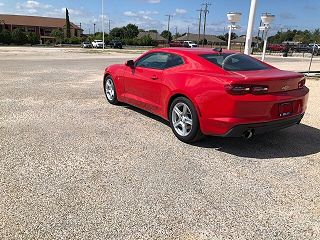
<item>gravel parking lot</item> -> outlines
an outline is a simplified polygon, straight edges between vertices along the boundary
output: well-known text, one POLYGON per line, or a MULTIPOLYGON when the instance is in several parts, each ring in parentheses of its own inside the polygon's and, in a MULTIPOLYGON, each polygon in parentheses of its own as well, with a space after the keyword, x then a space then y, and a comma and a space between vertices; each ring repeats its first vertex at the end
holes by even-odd
POLYGON ((277 132, 257 137, 250 141, 209 137, 194 145, 187 145, 177 140, 166 122, 155 116, 127 105, 111 106, 105 99, 102 86, 102 75, 106 64, 121 63, 132 56, 119 54, 73 53, 66 50, 37 53, 30 51, 14 53, 0 47, 0 239, 187 239, 320 239, 320 110, 319 106, 320 92, 320 81, 311 78, 306 84, 310 89, 309 107, 302 124, 277 132))

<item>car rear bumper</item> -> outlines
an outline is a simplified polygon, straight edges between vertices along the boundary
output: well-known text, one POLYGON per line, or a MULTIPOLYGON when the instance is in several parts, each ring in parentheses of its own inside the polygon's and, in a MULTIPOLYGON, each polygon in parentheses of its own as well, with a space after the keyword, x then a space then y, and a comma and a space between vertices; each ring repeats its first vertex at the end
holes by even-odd
POLYGON ((256 134, 279 129, 296 124, 300 121, 306 111, 308 98, 308 88, 303 88, 305 89, 267 95, 240 97, 236 96, 227 98, 220 98, 216 105, 223 106, 216 111, 209 114, 203 114, 200 118, 200 126, 202 133, 206 135, 225 136, 241 136, 246 130, 254 128, 256 134), (286 103, 292 103, 292 111, 290 115, 285 116, 281 116, 279 106, 286 103))
POLYGON ((253 135, 256 135, 264 133, 278 130, 292 126, 300 123, 304 115, 305 114, 300 114, 300 115, 280 120, 273 121, 269 122, 258 123, 244 124, 238 125, 229 130, 226 134, 222 135, 224 137, 239 137, 244 136, 247 132, 251 131, 253 135))

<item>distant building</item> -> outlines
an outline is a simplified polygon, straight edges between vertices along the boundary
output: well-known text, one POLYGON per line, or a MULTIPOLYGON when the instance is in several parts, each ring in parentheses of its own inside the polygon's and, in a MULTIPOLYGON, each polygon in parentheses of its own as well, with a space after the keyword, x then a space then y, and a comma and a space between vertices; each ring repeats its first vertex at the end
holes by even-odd
POLYGON ((139 32, 138 38, 140 39, 141 38, 145 36, 148 36, 149 35, 152 39, 153 40, 159 43, 159 44, 163 44, 167 42, 167 39, 163 38, 159 33, 155 32, 139 32))
MULTIPOLYGON (((34 16, 12 15, 6 15, 0 14, 0 30, 5 29, 12 31, 17 28, 21 28, 24 32, 34 32, 39 38, 43 42, 48 40, 50 41, 54 39, 51 35, 52 30, 57 29, 63 31, 66 37, 66 19, 60 18, 54 18, 34 16)), ((71 37, 79 37, 82 35, 83 31, 81 28, 74 24, 70 22, 71 28, 71 37)))
MULTIPOLYGON (((198 42, 199 36, 198 34, 188 33, 186 33, 186 34, 174 40, 179 41, 189 41, 198 42)), ((205 39, 206 39, 208 44, 225 44, 226 42, 213 35, 205 35, 205 39)), ((200 38, 200 42, 203 39, 203 35, 201 33, 200 38)))

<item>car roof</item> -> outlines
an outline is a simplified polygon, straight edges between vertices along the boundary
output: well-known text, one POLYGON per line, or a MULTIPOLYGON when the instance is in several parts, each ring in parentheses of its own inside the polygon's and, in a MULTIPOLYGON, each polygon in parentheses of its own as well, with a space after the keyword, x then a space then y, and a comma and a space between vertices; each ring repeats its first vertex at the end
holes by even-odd
MULTIPOLYGON (((157 51, 173 53, 180 55, 188 56, 192 55, 196 55, 213 54, 219 54, 219 51, 209 48, 186 48, 175 47, 171 48, 162 48, 150 50, 153 52, 157 52, 157 51)), ((237 51, 233 51, 224 49, 222 49, 222 53, 238 53, 237 51)))

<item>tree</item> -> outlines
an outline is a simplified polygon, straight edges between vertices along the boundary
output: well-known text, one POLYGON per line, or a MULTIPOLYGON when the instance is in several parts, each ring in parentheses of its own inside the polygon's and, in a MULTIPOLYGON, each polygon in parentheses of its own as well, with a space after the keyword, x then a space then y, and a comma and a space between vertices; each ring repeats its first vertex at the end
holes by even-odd
POLYGON ((51 33, 51 36, 55 38, 56 43, 61 43, 64 37, 64 35, 63 31, 62 31, 58 29, 53 29, 51 33))
POLYGON ((0 43, 6 44, 10 44, 12 41, 12 37, 10 31, 9 31, 5 29, 3 29, 0 34, 0 43))
POLYGON ((69 38, 71 37, 71 26, 69 18, 69 12, 67 8, 66 9, 66 37, 69 38))
POLYGON ((124 39, 125 33, 125 32, 123 28, 121 28, 115 27, 117 28, 113 28, 110 32, 111 37, 113 38, 120 39, 124 39))
MULTIPOLYGON (((231 40, 236 39, 238 36, 236 33, 232 32, 231 35, 231 40)), ((227 40, 228 40, 229 34, 230 33, 226 33, 224 36, 224 39, 227 40)))
POLYGON ((28 43, 30 43, 32 45, 38 44, 39 43, 39 39, 37 35, 35 33, 31 32, 32 33, 28 33, 27 38, 28 36, 28 43))
POLYGON ((139 33, 138 26, 137 26, 133 24, 129 24, 125 27, 123 28, 125 29, 123 29, 125 33, 124 34, 124 38, 133 38, 137 37, 139 33))
POLYGON ((170 31, 166 30, 164 30, 160 35, 164 38, 169 40, 167 41, 171 41, 172 39, 172 35, 170 31))
POLYGON ((27 43, 28 41, 27 35, 25 33, 21 28, 17 28, 12 31, 12 39, 13 43, 17 44, 18 45, 22 45, 27 43))

